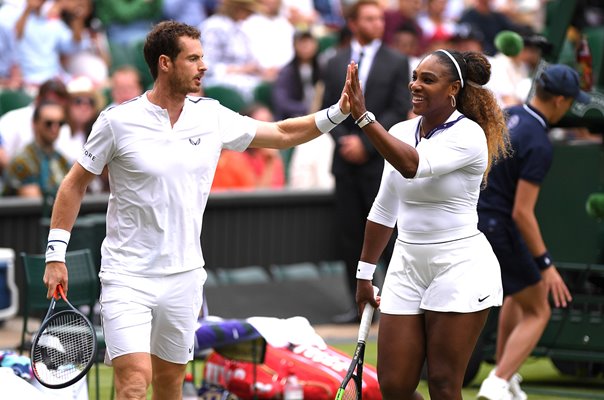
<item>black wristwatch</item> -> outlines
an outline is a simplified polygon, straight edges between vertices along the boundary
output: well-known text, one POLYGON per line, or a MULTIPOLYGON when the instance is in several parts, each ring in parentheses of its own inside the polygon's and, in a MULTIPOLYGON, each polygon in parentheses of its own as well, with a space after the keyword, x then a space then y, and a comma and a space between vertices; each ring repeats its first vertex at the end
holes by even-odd
POLYGON ((371 123, 375 122, 375 116, 372 112, 368 111, 365 111, 354 123, 360 127, 358 128, 362 128, 371 123))

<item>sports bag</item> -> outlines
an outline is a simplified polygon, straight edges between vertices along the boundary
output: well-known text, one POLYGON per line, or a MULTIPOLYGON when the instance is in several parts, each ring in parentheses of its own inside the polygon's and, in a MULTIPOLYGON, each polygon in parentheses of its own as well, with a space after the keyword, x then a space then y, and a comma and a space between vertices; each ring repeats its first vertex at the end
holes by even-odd
MULTIPOLYGON (((337 390, 351 362, 351 357, 337 349, 330 346, 323 348, 307 345, 301 345, 285 347, 275 347, 267 343, 264 353, 263 362, 257 363, 228 358, 213 350, 207 357, 203 375, 204 385, 224 387, 231 393, 242 399, 283 399, 283 386, 288 375, 294 372, 304 389, 304 398, 311 400, 334 400, 337 390)), ((363 400, 381 400, 376 371, 372 365, 365 364, 363 368, 363 400)))

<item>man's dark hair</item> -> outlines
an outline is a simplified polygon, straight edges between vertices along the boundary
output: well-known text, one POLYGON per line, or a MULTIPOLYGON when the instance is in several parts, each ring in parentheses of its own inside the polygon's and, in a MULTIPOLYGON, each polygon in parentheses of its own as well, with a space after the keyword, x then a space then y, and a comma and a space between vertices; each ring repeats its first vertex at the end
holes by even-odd
POLYGON ((408 20, 406 20, 399 24, 396 29, 396 33, 409 33, 416 37, 420 37, 421 33, 418 29, 416 25, 414 25, 412 21, 408 20))
POLYGON ((200 31, 195 27, 175 21, 164 21, 157 24, 147 36, 143 50, 145 60, 148 66, 153 79, 157 79, 158 73, 158 62, 160 55, 167 55, 171 60, 175 60, 181 50, 180 45, 179 38, 185 36, 195 39, 200 39, 200 31))
POLYGON ((67 90, 66 85, 60 79, 56 78, 52 78, 42 83, 38 89, 37 98, 43 100, 47 98, 51 93, 62 99, 69 99, 70 95, 67 90))
POLYGON ((348 7, 345 12, 345 13, 347 20, 351 20, 353 21, 357 19, 358 18, 359 10, 362 7, 366 5, 371 5, 380 6, 379 2, 376 0, 358 0, 353 4, 348 7))
POLYGON ((43 100, 36 104, 33 114, 33 121, 36 122, 40 119, 41 110, 46 107, 49 106, 57 106, 63 109, 65 109, 63 105, 55 101, 51 100, 43 100))

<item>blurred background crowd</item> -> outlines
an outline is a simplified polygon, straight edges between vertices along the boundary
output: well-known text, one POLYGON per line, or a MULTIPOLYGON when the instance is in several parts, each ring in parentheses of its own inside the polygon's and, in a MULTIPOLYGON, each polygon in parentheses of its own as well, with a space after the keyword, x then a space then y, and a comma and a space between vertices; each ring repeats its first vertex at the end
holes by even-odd
MULTIPOLYGON (((104 108, 135 98, 153 85, 141 49, 146 35, 155 22, 168 19, 185 22, 200 29, 207 71, 199 95, 217 98, 227 107, 260 120, 280 119, 306 114, 321 108, 323 100, 325 69, 337 50, 350 45, 353 35, 349 28, 347 10, 357 1, 347 0, 0 0, 0 190, 3 196, 41 196, 55 191, 71 165, 78 156, 96 118, 104 108)), ((502 107, 524 103, 530 90, 532 78, 542 57, 552 48, 543 35, 547 0, 378 0, 384 10, 381 42, 407 57, 410 73, 424 54, 438 48, 481 51, 489 56, 492 64, 492 78, 488 86, 496 95, 502 107), (522 50, 516 55, 505 54, 496 46, 495 38, 502 31, 515 31, 523 40, 522 50)), ((219 163, 213 187, 215 191, 289 187, 302 189, 333 188, 334 178, 331 171, 334 143, 328 134, 314 141, 284 152, 265 149, 250 149, 242 153, 225 151, 219 163)), ((604 8, 600 1, 583 0, 566 35, 573 58, 582 44, 580 32, 584 26, 601 26, 604 21, 604 8)), ((108 192, 106 176, 101 176, 91 188, 92 192, 108 192)), ((589 133, 576 130, 572 134, 595 140, 589 133)))

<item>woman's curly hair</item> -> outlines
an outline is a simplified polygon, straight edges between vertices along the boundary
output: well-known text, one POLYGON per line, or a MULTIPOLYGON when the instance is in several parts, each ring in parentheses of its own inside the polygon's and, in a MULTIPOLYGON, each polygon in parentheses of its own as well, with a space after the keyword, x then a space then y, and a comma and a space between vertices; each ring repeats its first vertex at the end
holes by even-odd
MULTIPOLYGON (((485 184, 491 166, 500 159, 509 156, 511 152, 508 133, 504 113, 498 104, 494 95, 490 90, 483 87, 489 80, 491 75, 491 66, 488 60, 482 53, 474 52, 459 52, 452 50, 448 50, 458 63, 465 84, 456 97, 457 109, 467 117, 478 123, 484 131, 486 136, 489 156, 488 164, 484 176, 485 184)), ((459 77, 456 67, 448 56, 444 52, 437 51, 433 54, 449 68, 451 76, 459 77)))

